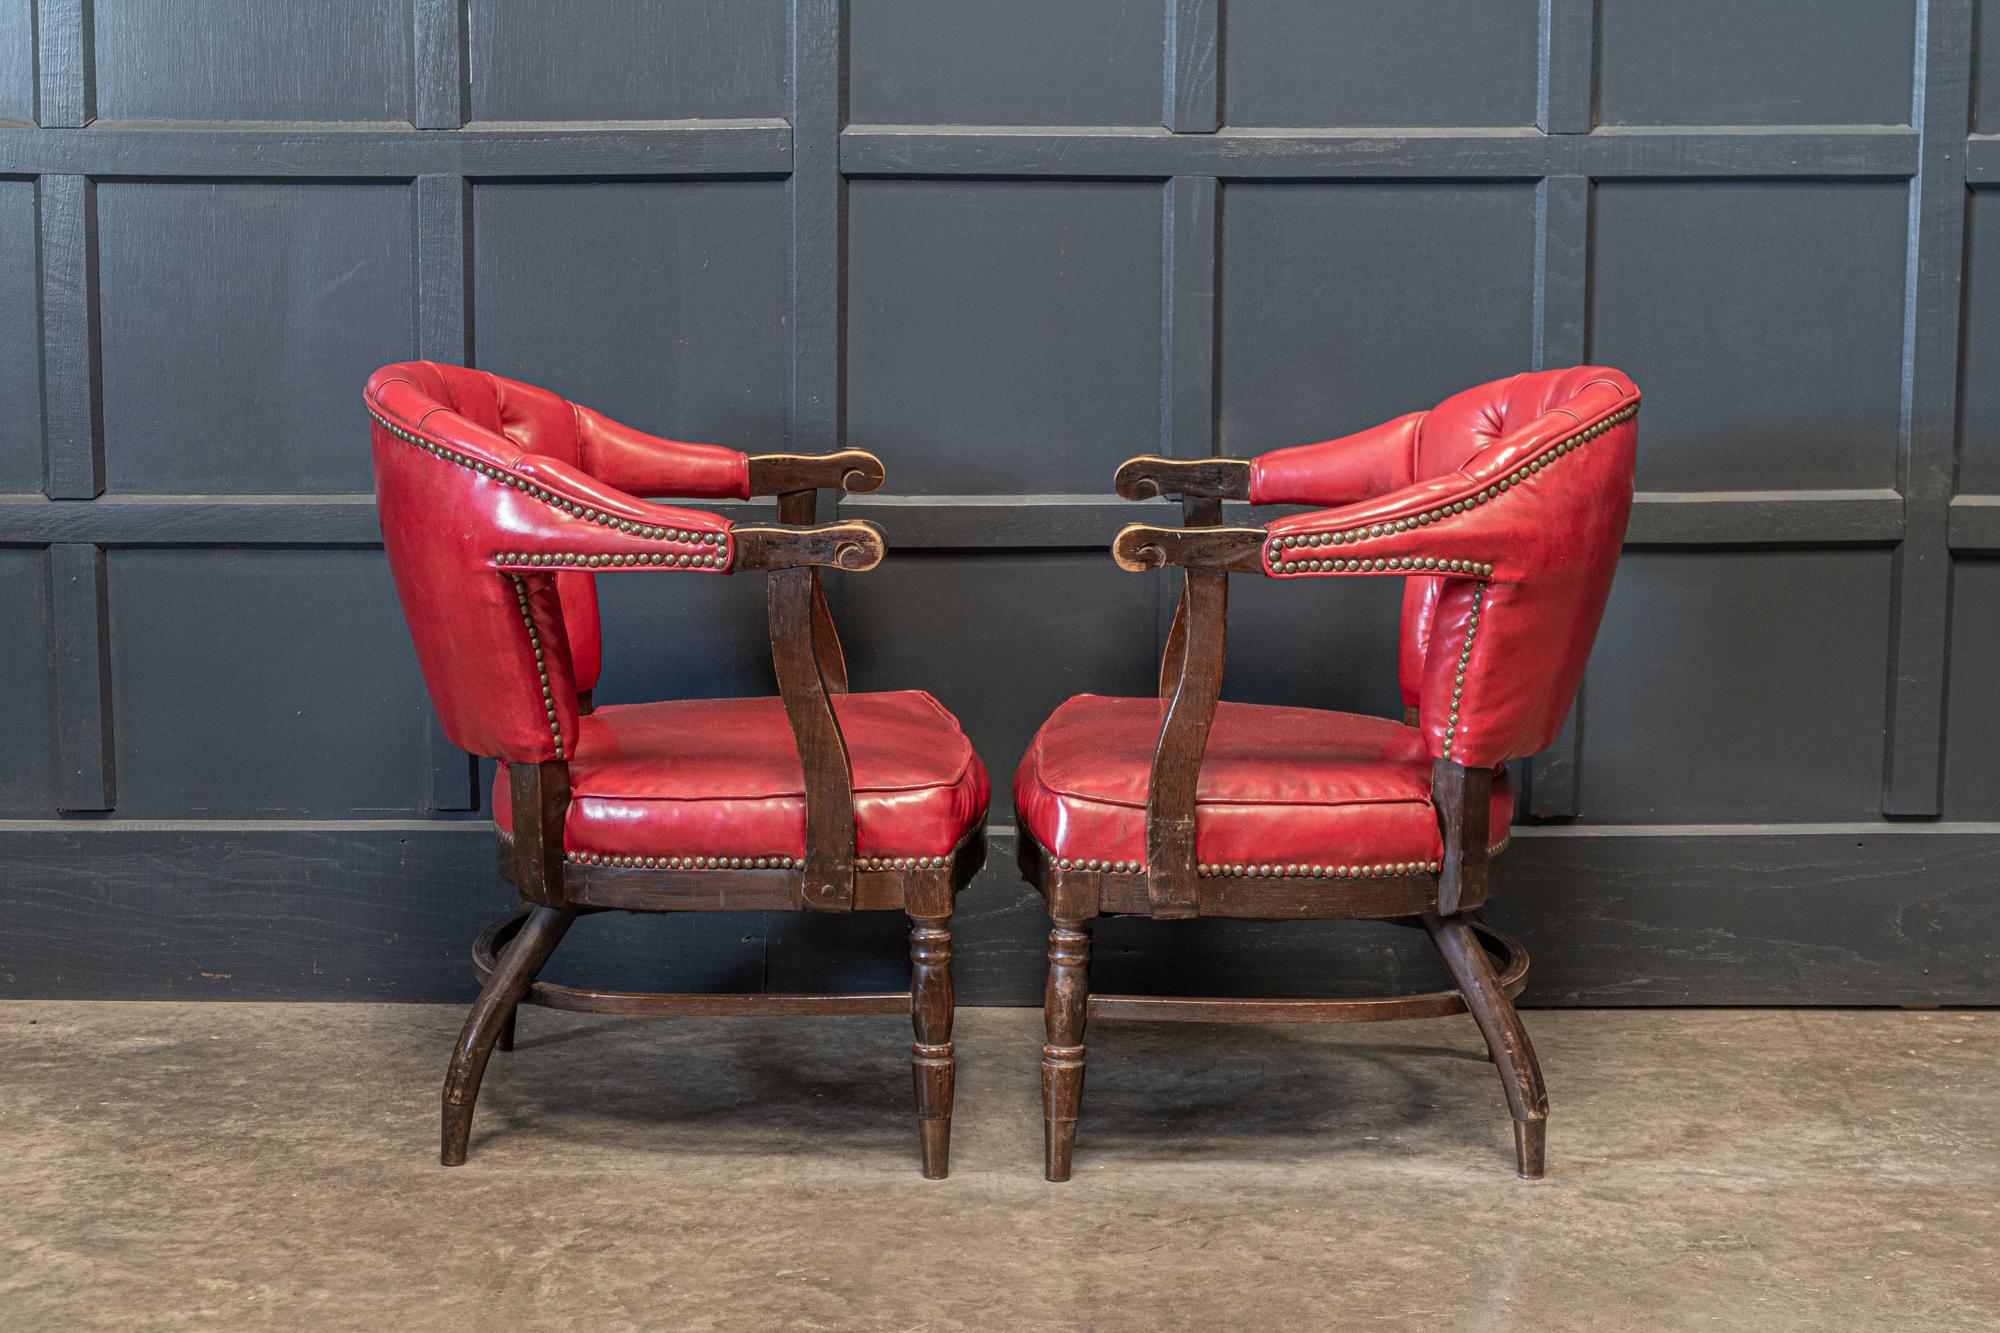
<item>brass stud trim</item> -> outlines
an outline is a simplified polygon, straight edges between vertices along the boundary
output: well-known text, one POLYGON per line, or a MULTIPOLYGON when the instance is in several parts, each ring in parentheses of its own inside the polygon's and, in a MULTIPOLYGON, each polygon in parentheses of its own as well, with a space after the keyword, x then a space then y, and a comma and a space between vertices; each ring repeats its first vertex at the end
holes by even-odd
POLYGON ((1329 545, 1345 545, 1408 531, 1484 504, 1593 439, 1636 415, 1638 404, 1634 403, 1558 442, 1474 494, 1398 519, 1335 531, 1289 533, 1272 537, 1265 547, 1265 563, 1274 574, 1332 573, 1390 571, 1464 573, 1490 579, 1493 567, 1489 562, 1437 561, 1430 557, 1401 557, 1343 560, 1328 560, 1285 555, 1287 551, 1329 545))
MULTIPOLYGON (((368 407, 368 416, 391 435, 437 457, 526 494, 572 516, 637 537, 693 547, 726 547, 722 553, 704 553, 679 559, 650 560, 635 556, 619 563, 673 564, 717 568, 728 565, 727 534, 646 524, 589 507, 511 473, 413 433, 368 407)), ((524 556, 512 563, 545 563, 557 565, 593 559, 582 555, 563 558, 532 559, 524 556)), ((607 555, 600 560, 608 564, 614 559, 607 555)))
POLYGON ((1456 665, 1451 705, 1441 743, 1441 758, 1451 759, 1460 717, 1459 703, 1482 610, 1485 585, 1474 585, 1464 641, 1456 665))
POLYGON ((690 870, 739 870, 762 869, 801 870, 805 867, 804 859, 775 855, 737 856, 641 856, 572 850, 566 853, 566 860, 577 864, 605 868, 685 871, 690 870))
POLYGON ((1103 858, 1058 858, 1048 854, 1048 858, 1059 870, 1086 873, 1110 873, 1129 874, 1143 872, 1144 866, 1143 860, 1123 860, 1103 858))
POLYGON ((726 562, 724 555, 651 552, 645 553, 590 553, 572 552, 550 553, 501 552, 493 555, 493 562, 500 567, 592 569, 610 567, 641 567, 664 566, 721 568, 726 562))
POLYGON ((564 744, 544 653, 537 628, 533 621, 524 581, 519 575, 508 574, 515 590, 519 611, 528 635, 537 673, 545 711, 554 742, 555 758, 564 759, 564 744))
POLYGON ((1404 862, 1369 864, 1278 863, 1197 863, 1197 876, 1211 878, 1315 878, 1319 879, 1380 878, 1441 873, 1441 863, 1436 861, 1402 861, 1404 862))
POLYGON ((892 871, 942 869, 949 865, 952 859, 950 855, 930 855, 905 857, 869 857, 856 859, 856 869, 869 871, 892 871))

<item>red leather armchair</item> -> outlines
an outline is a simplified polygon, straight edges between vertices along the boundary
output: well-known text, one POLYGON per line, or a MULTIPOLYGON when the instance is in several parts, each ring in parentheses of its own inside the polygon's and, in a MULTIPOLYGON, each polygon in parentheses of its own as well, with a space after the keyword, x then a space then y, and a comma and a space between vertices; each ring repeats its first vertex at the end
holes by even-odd
POLYGON ((1468 916, 1489 896, 1491 857, 1505 847, 1513 800, 1503 763, 1547 748, 1569 710, 1608 595, 1630 511, 1639 392, 1619 371, 1582 366, 1501 379, 1352 436, 1268 453, 1253 460, 1133 458, 1118 470, 1117 491, 1128 499, 1182 496, 1187 527, 1128 526, 1113 543, 1114 559, 1129 571, 1179 566, 1184 580, 1155 699, 1072 698, 1041 727, 1014 779, 1022 870, 1046 898, 1052 918, 1043 1061, 1047 1177, 1068 1179, 1081 1095, 1086 1017, 1258 1021, 1353 1021, 1472 1012, 1498 1066, 1515 1126, 1518 1171, 1543 1173, 1547 1100, 1534 1051, 1511 1001, 1526 978, 1526 951, 1468 916), (1425 927, 1455 979, 1457 990, 1365 1001, 1172 999, 1088 995, 1089 921, 1101 914, 1382 919, 1425 927), (1400 655, 1404 722, 1311 709, 1221 703, 1228 573, 1291 579, 1395 576, 1405 580, 1400 655), (1220 527, 1222 501, 1320 506, 1260 527, 1220 527))
POLYGON ((884 557, 882 533, 863 521, 813 526, 817 489, 871 491, 884 479, 880 462, 864 451, 749 457, 732 449, 653 438, 530 385, 460 367, 413 361, 380 369, 365 386, 383 541, 434 708, 453 744, 502 763, 493 796, 502 871, 523 904, 480 937, 473 954, 484 986, 454 1050, 444 1088, 441 1160, 464 1161, 478 1088, 493 1047, 509 1048, 518 1003, 611 1013, 912 1012, 915 1087, 925 1176, 946 1175, 953 1087, 950 921, 954 896, 981 866, 988 778, 953 716, 922 691, 852 694, 819 569, 870 570, 884 557), (652 995, 591 990, 537 981, 539 971, 579 913, 609 911, 896 909, 912 918, 912 991, 869 995, 652 995), (592 706, 601 661, 595 577, 604 572, 715 576, 764 570, 779 697, 592 706), (663 494, 718 500, 777 494, 779 524, 752 526, 638 497, 663 494))

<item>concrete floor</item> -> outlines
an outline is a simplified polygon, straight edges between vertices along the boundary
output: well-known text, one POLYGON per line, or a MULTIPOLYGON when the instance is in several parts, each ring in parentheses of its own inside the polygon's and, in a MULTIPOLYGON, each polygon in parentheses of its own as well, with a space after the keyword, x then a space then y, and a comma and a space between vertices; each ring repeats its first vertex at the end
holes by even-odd
POLYGON ((1469 1019, 1324 1029, 1097 1025, 1074 1182, 1040 1181, 1036 1013, 964 1011, 953 1178, 923 1182, 908 1107, 907 1026, 894 1019, 627 1021, 524 1012, 519 1051, 494 1058, 467 1167, 436 1166, 436 1091, 460 1011, 434 1007, 8 1003, 0 1010, 0 1328, 639 1329, 1993 1329, 2000 1319, 2000 1014, 1756 1011, 1530 1013, 1553 1093, 1548 1179, 1514 1178, 1505 1106, 1469 1019))

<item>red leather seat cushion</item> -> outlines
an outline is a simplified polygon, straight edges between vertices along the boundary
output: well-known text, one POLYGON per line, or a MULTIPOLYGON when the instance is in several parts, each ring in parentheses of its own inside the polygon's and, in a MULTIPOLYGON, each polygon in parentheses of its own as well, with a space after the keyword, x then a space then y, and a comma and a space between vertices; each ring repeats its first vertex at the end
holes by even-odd
MULTIPOLYGON (((609 855, 804 856, 805 806, 801 766, 781 699, 766 697, 608 705, 582 717, 570 772, 572 796, 565 823, 565 849, 609 855)), ((989 793, 988 777, 955 718, 930 695, 919 690, 834 696, 833 705, 848 751, 855 789, 857 856, 930 856, 949 851, 985 816, 989 793)), ((494 784, 493 807, 499 826, 511 832, 511 795, 504 767, 494 784)))
MULTIPOLYGON (((1291 864, 1355 866, 1438 861, 1444 848, 1430 794, 1432 763, 1417 729, 1384 719, 1325 710, 1219 703, 1197 787, 1196 858, 1203 864, 1291 864)), ((1164 706, 1161 700, 1082 695, 1063 703, 1040 729, 1017 771, 1014 793, 1020 827, 1056 857, 1144 861, 1145 804, 1164 706)), ((1489 842, 1501 843, 1512 816, 1512 789, 1503 769, 1493 779, 1489 842)))

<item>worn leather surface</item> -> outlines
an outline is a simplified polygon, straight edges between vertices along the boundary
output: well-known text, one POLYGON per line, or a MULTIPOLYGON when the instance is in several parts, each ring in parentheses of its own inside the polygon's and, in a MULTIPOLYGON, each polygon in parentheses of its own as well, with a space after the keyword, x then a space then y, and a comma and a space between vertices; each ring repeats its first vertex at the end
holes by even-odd
MULTIPOLYGON (((611 705, 584 716, 570 774, 572 797, 564 827, 566 849, 610 855, 803 856, 806 834, 804 787, 796 746, 780 698, 770 697, 611 705)), ((988 776, 954 717, 926 692, 898 692, 834 695, 832 703, 847 747, 854 785, 857 856, 917 856, 948 852, 984 818, 989 796, 988 776)), ((504 766, 493 788, 493 810, 502 829, 512 829, 511 798, 504 766)))
MULTIPOLYGON (((534 631, 525 624, 515 580, 497 567, 497 553, 655 555, 664 552, 731 554, 728 520, 701 511, 649 503, 631 491, 734 498, 747 492, 747 457, 737 451, 647 437, 539 389, 473 369, 410 361, 377 370, 363 391, 367 409, 405 433, 469 459, 471 467, 439 457, 371 420, 377 501, 385 548, 431 698, 448 738, 467 752, 521 762, 570 756, 577 733, 576 692, 595 686, 601 656, 594 576, 584 571, 527 571, 518 576, 534 631), (716 538, 715 545, 665 542, 619 527, 621 522, 716 538)), ((646 565, 648 572, 727 572, 723 568, 646 565)))
MULTIPOLYGON (((1304 555, 1344 560, 1426 557, 1492 565, 1462 686, 1456 678, 1478 584, 1463 577, 1413 576, 1406 583, 1399 672, 1405 703, 1416 705, 1430 754, 1481 767, 1532 754, 1552 744, 1572 703, 1611 585, 1631 506, 1636 421, 1620 421, 1577 448, 1558 446, 1637 403, 1640 394, 1629 378, 1614 369, 1587 366, 1517 375, 1456 394, 1436 407, 1348 437, 1269 453, 1252 464, 1252 497, 1256 501, 1330 506, 1270 524, 1274 538, 1362 533, 1361 540, 1308 548, 1304 555)), ((1265 570, 1279 577, 1357 577, 1355 570, 1280 568, 1267 544, 1265 570)))
MULTIPOLYGON (((1218 706, 1197 785, 1196 850, 1200 863, 1354 865, 1436 861, 1442 854, 1442 841, 1430 794, 1432 761, 1419 730, 1383 719, 1331 711, 1222 702, 1218 706)), ((1017 771, 1014 792, 1019 826, 1057 857, 1144 861, 1146 848, 1146 801, 1165 701, 1081 695, 1062 704, 1039 730, 1017 771)), ((1490 821, 1496 839, 1512 818, 1513 795, 1504 769, 1494 779, 1490 821)))

